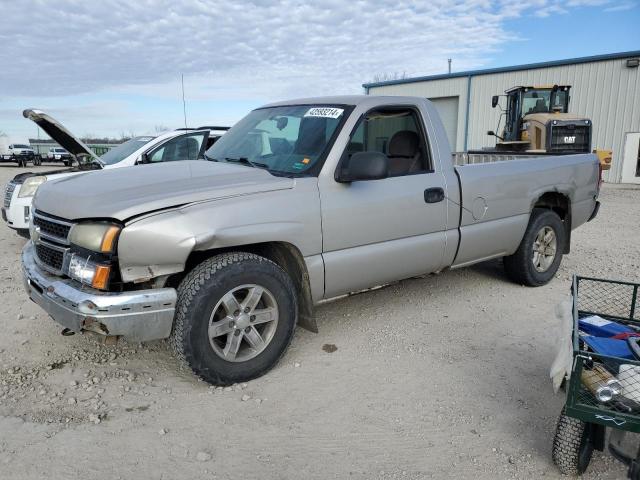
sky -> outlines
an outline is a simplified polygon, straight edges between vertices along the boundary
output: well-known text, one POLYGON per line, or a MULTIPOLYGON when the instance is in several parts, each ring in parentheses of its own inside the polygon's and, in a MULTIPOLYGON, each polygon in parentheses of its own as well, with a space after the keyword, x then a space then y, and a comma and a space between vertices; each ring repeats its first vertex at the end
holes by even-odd
POLYGON ((446 73, 448 58, 452 58, 453 71, 504 66, 640 49, 640 0, 412 0, 319 0, 314 2, 293 0, 216 1, 114 0, 0 0, 2 24, 0 31, 0 129, 15 142, 46 135, 20 113, 27 107, 45 110, 78 136, 113 137, 147 134, 164 129, 184 127, 181 80, 183 74, 188 127, 233 124, 251 109, 274 100, 322 95, 363 93, 361 85, 381 76, 400 74, 412 76, 446 73))

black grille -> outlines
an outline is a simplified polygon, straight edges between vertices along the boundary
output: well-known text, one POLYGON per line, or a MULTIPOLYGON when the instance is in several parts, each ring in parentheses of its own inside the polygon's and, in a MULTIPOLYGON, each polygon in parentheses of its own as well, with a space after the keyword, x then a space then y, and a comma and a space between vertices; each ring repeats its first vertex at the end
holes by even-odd
POLYGON ((35 245, 37 255, 41 262, 50 267, 58 271, 62 270, 64 256, 63 252, 53 248, 41 243, 35 245))
POLYGON ((16 185, 15 183, 11 182, 7 184, 5 191, 4 202, 4 206, 5 208, 9 208, 11 203, 12 196, 14 192, 16 185))
POLYGON ((591 125, 552 125, 549 151, 554 152, 564 152, 589 153, 591 148, 591 125))
POLYGON ((34 216, 33 222, 35 226, 41 227, 40 228, 41 233, 62 239, 66 239, 70 230, 70 226, 46 219, 40 216, 34 216))

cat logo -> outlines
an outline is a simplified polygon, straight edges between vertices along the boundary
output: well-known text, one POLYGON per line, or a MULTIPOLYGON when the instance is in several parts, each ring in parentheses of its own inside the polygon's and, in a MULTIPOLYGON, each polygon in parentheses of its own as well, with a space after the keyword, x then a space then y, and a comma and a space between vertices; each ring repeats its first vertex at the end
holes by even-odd
POLYGON ((574 136, 564 136, 563 138, 563 142, 566 144, 574 144, 575 142, 576 137, 574 136))

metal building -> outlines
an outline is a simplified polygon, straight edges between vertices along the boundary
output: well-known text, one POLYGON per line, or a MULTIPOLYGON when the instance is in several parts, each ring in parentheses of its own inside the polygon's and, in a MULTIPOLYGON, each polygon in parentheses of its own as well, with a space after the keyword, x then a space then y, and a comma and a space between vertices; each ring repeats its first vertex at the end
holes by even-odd
POLYGON ((493 146, 496 138, 487 136, 487 130, 496 130, 501 110, 491 108, 491 97, 517 85, 563 84, 572 86, 569 111, 591 119, 593 123, 592 148, 613 149, 613 158, 611 170, 605 173, 604 180, 619 183, 640 183, 640 51, 633 51, 532 64, 369 83, 363 85, 367 94, 378 95, 408 95, 425 97, 432 101, 440 113, 454 152, 493 146))
MULTIPOLYGON (((125 139, 120 140, 100 139, 84 139, 84 143, 98 156, 102 155, 125 141, 125 139)), ((34 150, 36 154, 46 155, 48 153, 50 148, 61 147, 58 143, 51 139, 37 139, 29 138, 29 144, 34 150)))

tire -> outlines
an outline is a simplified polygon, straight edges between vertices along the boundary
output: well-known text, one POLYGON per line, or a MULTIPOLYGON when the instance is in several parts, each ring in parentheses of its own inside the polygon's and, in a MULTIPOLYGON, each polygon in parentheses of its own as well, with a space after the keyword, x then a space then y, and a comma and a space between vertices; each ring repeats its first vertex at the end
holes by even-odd
POLYGON ((69 167, 71 166, 71 162, 69 161, 64 160, 63 163, 65 167, 69 167))
POLYGON ((277 364, 291 342, 297 321, 298 309, 295 287, 287 273, 272 261, 253 254, 242 252, 231 252, 215 256, 202 262, 187 275, 179 285, 175 321, 169 342, 177 358, 203 380, 214 385, 224 386, 249 380, 262 376, 277 364), (251 293, 259 290, 263 291, 249 313, 247 305, 251 293), (254 345, 256 331, 263 344, 254 345), (238 348, 233 352, 234 339, 238 340, 238 348), (273 316, 275 311, 275 320, 264 320, 273 316))
POLYGON ((566 237, 563 222, 557 214, 551 210, 535 208, 533 212, 523 238, 517 250, 513 255, 504 257, 504 266, 507 276, 513 281, 520 284, 534 287, 545 285, 554 277, 560 265, 565 245, 566 237), (553 245, 547 245, 546 240, 538 243, 541 233, 544 239, 553 238, 553 245), (536 258, 534 247, 544 250, 545 254, 539 253, 536 258), (553 250, 553 258, 548 254, 553 250))
POLYGON ((589 425, 581 420, 566 416, 564 408, 558 420, 553 444, 552 455, 553 461, 559 469, 563 475, 579 475, 585 472, 590 462, 594 448, 591 438, 589 425))

